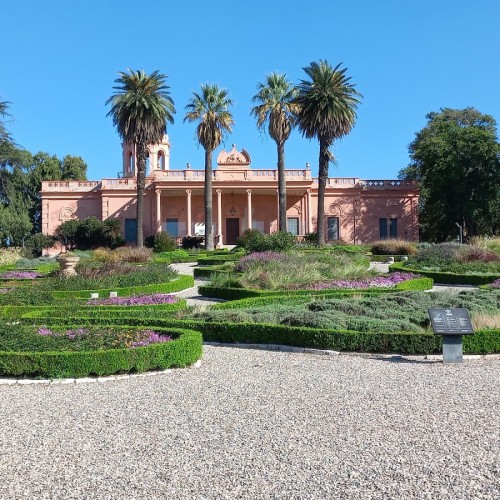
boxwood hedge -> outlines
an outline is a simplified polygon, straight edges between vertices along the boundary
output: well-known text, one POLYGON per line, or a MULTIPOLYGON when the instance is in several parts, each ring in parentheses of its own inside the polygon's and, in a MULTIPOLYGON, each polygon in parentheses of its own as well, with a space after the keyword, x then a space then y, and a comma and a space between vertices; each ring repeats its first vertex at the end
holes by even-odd
POLYGON ((184 367, 194 363, 202 356, 202 337, 200 332, 186 329, 164 328, 160 330, 157 326, 148 325, 148 327, 177 338, 169 342, 152 344, 148 346, 129 349, 112 349, 95 351, 55 352, 12 352, 0 351, 0 375, 7 376, 21 376, 51 378, 102 376, 119 373, 140 372, 157 369, 165 369, 175 367, 184 367))
MULTIPOLYGON (((241 343, 278 344, 291 346, 354 352, 394 353, 405 354, 426 354, 442 352, 442 337, 431 334, 420 334, 393 332, 372 334, 345 330, 323 330, 306 327, 296 327, 285 325, 254 323, 236 323, 204 322, 196 320, 181 320, 172 318, 157 319, 154 324, 167 328, 184 328, 201 331, 204 341, 230 343, 241 343)), ((500 353, 500 329, 485 329, 476 332, 473 336, 464 336, 464 353, 469 354, 500 353)), ((130 314, 127 320, 127 325, 143 326, 150 324, 151 320, 138 317, 130 314)), ((81 322, 93 322, 92 318, 79 317, 73 320, 81 322)), ((48 317, 44 319, 48 324, 61 320, 48 317)), ((114 321, 109 317, 108 322, 114 321)))
POLYGON ((194 279, 192 276, 182 275, 169 282, 156 284, 120 288, 87 290, 65 291, 55 291, 51 292, 55 298, 63 299, 68 297, 75 298, 88 299, 91 293, 99 293, 101 297, 109 296, 110 291, 116 291, 120 297, 134 295, 138 295, 158 293, 168 293, 180 291, 194 286, 194 279))
POLYGON ((227 288, 214 287, 209 285, 199 287, 199 292, 201 296, 230 300, 236 300, 253 297, 288 296, 342 296, 356 294, 374 294, 387 293, 399 291, 418 290, 430 290, 433 286, 433 280, 430 278, 416 278, 398 284, 394 287, 388 288, 345 289, 302 290, 263 290, 227 287, 227 288))
POLYGON ((397 262, 389 266, 389 272, 409 272, 422 275, 427 277, 433 279, 435 283, 444 284, 480 285, 483 285, 491 283, 497 279, 500 279, 500 275, 491 273, 475 274, 460 274, 448 272, 444 272, 425 270, 407 267, 404 262, 397 262))

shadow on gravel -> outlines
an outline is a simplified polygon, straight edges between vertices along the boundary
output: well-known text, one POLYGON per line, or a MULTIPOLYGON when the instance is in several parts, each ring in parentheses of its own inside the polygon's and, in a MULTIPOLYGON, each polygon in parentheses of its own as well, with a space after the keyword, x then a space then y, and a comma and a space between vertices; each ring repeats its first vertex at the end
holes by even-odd
POLYGON ((434 364, 442 362, 438 360, 418 359, 410 359, 400 356, 383 357, 375 356, 370 356, 369 359, 379 361, 392 363, 413 364, 434 364))

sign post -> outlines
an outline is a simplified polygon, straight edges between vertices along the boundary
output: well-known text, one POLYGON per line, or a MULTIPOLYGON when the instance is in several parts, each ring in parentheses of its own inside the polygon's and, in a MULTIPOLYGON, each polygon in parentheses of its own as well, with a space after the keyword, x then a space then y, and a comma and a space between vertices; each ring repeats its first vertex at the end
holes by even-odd
POLYGON ((431 308, 428 310, 434 334, 443 336, 443 361, 446 363, 461 363, 463 360, 463 350, 462 335, 470 335, 474 334, 468 310, 463 308, 431 308))

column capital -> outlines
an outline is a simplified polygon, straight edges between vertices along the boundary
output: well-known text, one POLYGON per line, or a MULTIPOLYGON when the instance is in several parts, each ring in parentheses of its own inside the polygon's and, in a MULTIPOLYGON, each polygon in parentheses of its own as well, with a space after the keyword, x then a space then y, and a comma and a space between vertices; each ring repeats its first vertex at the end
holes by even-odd
POLYGON ((186 193, 189 197, 191 195, 192 191, 191 189, 186 189, 186 193))
POLYGON ((222 194, 222 190, 220 189, 216 189, 215 191, 217 195, 221 195, 222 194))
POLYGON ((246 192, 249 197, 252 193, 252 190, 251 189, 247 189, 246 192))

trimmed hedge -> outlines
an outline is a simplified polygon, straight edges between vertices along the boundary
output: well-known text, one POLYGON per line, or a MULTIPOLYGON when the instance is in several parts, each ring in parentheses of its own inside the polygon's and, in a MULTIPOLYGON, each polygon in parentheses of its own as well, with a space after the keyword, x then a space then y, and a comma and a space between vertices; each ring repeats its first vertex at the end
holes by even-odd
MULTIPOLYGON (((415 354, 442 353, 442 337, 431 334, 395 333, 391 332, 376 334, 343 330, 323 330, 306 327, 257 323, 211 323, 194 320, 182 320, 171 318, 163 318, 154 320, 156 327, 171 328, 183 328, 200 331, 203 335, 203 340, 210 342, 276 344, 310 348, 336 350, 340 351, 415 354)), ((464 336, 464 354, 477 354, 500 353, 500 329, 487 329, 478 331, 473 336, 464 336)), ((151 319, 138 317, 131 312, 127 318, 127 325, 147 326, 151 323, 151 319)), ((71 324, 77 321, 81 324, 85 322, 94 324, 96 319, 84 316, 70 319, 71 324)), ((48 324, 60 324, 64 319, 48 316, 42 320, 48 324)), ((101 324, 113 324, 114 318, 101 318, 101 324)), ((38 323, 43 319, 37 318, 38 323)))
POLYGON ((219 265, 226 262, 234 262, 240 259, 244 254, 242 253, 229 253, 222 255, 216 255, 200 256, 197 261, 199 266, 204 266, 219 265))
POLYGON ((162 330, 162 333, 179 336, 171 342, 152 344, 148 346, 129 349, 115 349, 81 352, 0 352, 0 374, 10 376, 23 376, 53 378, 102 376, 126 372, 143 372, 149 370, 188 366, 202 357, 202 337, 200 332, 183 329, 162 330))
POLYGON ((70 297, 75 298, 86 299, 90 298, 90 293, 99 293, 101 297, 109 296, 110 291, 116 291, 120 297, 135 295, 140 295, 158 293, 170 293, 184 290, 194 286, 194 277, 186 275, 182 275, 170 282, 155 284, 129 287, 104 289, 65 291, 55 291, 51 292, 54 297, 62 299, 70 297))
POLYGON ((389 272, 409 272, 419 274, 433 279, 435 283, 444 284, 480 285, 488 284, 500 278, 500 275, 491 273, 479 274, 460 274, 448 272, 444 272, 424 270, 404 266, 404 262, 397 262, 389 266, 389 272))
POLYGON ((193 269, 194 277, 199 278, 211 278, 212 275, 216 273, 227 273, 232 271, 220 265, 212 265, 210 266, 196 267, 193 269))
MULTIPOLYGON (((138 305, 134 306, 124 306, 104 305, 100 306, 94 305, 87 305, 80 307, 77 311, 77 316, 84 315, 89 318, 95 318, 100 322, 102 318, 112 318, 116 320, 129 317, 131 312, 135 313, 139 316, 155 318, 160 315, 172 313, 186 308, 187 303, 186 299, 181 299, 175 303, 142 306, 138 305)), ((24 319, 44 317, 49 314, 56 318, 63 318, 72 317, 71 311, 64 307, 60 306, 43 306, 17 307, 18 311, 13 310, 15 306, 11 306, 9 313, 0 312, 7 317, 13 319, 24 318, 24 319), (17 312, 17 316, 13 315, 17 312)))
POLYGON ((237 288, 233 288, 229 287, 225 288, 215 287, 208 285, 199 287, 199 292, 201 296, 230 300, 238 300, 247 298, 268 296, 326 296, 330 297, 335 296, 342 296, 356 294, 376 294, 410 290, 414 291, 418 290, 423 291, 433 288, 433 280, 429 278, 416 278, 398 284, 394 287, 388 288, 345 289, 304 290, 264 290, 237 288))

